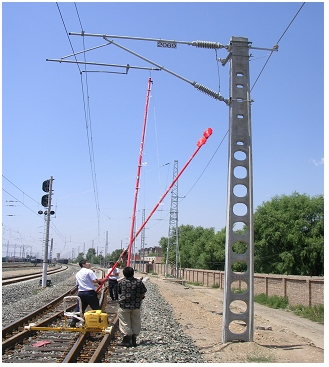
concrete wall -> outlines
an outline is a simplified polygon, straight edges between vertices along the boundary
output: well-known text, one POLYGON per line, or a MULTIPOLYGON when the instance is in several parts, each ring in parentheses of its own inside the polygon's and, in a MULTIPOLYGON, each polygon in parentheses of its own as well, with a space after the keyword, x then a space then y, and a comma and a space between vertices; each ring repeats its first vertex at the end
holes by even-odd
MULTIPOLYGON (((300 304, 305 306, 309 306, 319 304, 324 304, 324 277, 314 277, 289 275, 263 274, 256 273, 254 276, 254 291, 255 295, 263 293, 269 296, 277 295, 278 296, 288 297, 289 304, 293 305, 300 304)), ((224 272, 220 271, 193 269, 186 268, 184 269, 179 269, 179 277, 189 282, 197 283, 201 283, 206 286, 212 286, 216 283, 220 288, 224 288, 224 272)), ((165 275, 165 264, 155 263, 152 271, 160 275, 165 275)), ((232 284, 232 288, 241 289, 246 289, 246 283, 239 281, 237 281, 232 284)))

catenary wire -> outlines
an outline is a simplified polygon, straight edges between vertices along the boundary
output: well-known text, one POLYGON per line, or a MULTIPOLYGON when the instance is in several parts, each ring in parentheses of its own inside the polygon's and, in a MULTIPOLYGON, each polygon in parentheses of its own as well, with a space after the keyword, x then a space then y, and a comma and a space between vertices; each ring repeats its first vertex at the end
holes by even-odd
POLYGON ((36 215, 39 217, 40 217, 35 211, 22 202, 22 201, 15 197, 3 188, 1 189, 4 191, 12 197, 19 202, 24 206, 34 213, 36 215))
POLYGON ((28 197, 35 202, 40 205, 41 204, 27 194, 17 186, 13 183, 7 178, 3 175, 1 176, 4 178, 9 182, 15 187, 19 190, 26 196, 28 197))
MULTIPOLYGON (((85 93, 83 83, 82 72, 76 58, 75 52, 68 33, 64 20, 59 7, 58 3, 56 2, 57 7, 69 42, 76 61, 77 65, 80 75, 80 79, 82 91, 82 95, 84 110, 85 119, 87 136, 88 144, 88 148, 90 160, 92 178, 94 193, 96 209, 98 224, 98 232, 99 230, 99 207, 98 194, 96 177, 95 166, 93 156, 93 145, 92 136, 89 137, 88 122, 88 114, 90 118, 90 107, 87 112, 87 106, 89 106, 89 97, 87 93, 87 103, 85 97, 85 93)), ((80 17, 75 3, 75 9, 76 7, 77 15, 82 29, 80 17)), ((91 130, 91 121, 90 123, 90 132, 91 130)))
MULTIPOLYGON (((85 73, 85 78, 87 98, 87 103, 88 117, 90 129, 90 145, 89 144, 89 136, 87 133, 88 139, 88 146, 90 146, 90 150, 89 151, 91 162, 91 168, 93 179, 94 190, 96 209, 97 213, 98 225, 98 235, 100 235, 100 221, 99 212, 100 214, 99 200, 97 182, 95 162, 93 143, 92 130, 91 112, 89 100, 90 100, 89 95, 89 90, 87 73, 85 73)), ((80 24, 82 33, 84 32, 79 14, 76 3, 74 3, 76 11, 80 24)), ((86 49, 85 44, 85 37, 83 37, 83 49, 86 49)), ((86 62, 86 54, 84 51, 84 61, 86 62)), ((81 74, 81 80, 83 86, 82 77, 82 72, 81 74)), ((87 126, 87 119, 86 121, 86 128, 87 126)), ((85 65, 85 72, 86 70, 86 64, 85 65)))
MULTIPOLYGON (((276 45, 278 45, 281 40, 286 32, 293 22, 299 13, 302 8, 305 4, 305 2, 304 2, 299 9, 292 20, 287 27, 277 42, 276 45)), ((273 53, 273 51, 271 51, 271 52, 263 67, 255 81, 250 91, 252 91, 257 82, 266 66, 273 53)))

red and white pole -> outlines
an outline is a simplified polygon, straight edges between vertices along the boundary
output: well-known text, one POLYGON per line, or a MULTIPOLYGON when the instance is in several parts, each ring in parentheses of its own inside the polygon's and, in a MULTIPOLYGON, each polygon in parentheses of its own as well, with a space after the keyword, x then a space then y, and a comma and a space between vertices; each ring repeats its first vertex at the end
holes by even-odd
POLYGON ((151 78, 149 78, 148 85, 145 110, 144 117, 142 136, 140 150, 138 167, 136 184, 133 209, 132 222, 130 236, 130 240, 129 244, 128 253, 127 266, 130 266, 131 253, 132 247, 133 241, 134 243, 133 237, 133 233, 135 221, 135 216, 136 210, 137 200, 139 185, 140 174, 142 159, 143 150, 145 133, 147 117, 148 108, 149 100, 149 96, 151 88, 151 82, 152 84, 151 78))

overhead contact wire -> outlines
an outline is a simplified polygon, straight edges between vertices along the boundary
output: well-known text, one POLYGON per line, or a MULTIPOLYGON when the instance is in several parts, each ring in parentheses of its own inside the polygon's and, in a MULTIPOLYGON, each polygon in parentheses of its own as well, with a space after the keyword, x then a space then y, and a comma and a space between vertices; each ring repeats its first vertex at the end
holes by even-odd
MULTIPOLYGON (((293 22, 299 13, 302 8, 305 4, 305 2, 304 2, 299 9, 292 20, 287 27, 277 42, 276 45, 278 45, 281 40, 286 32, 293 22)), ((273 49, 270 54, 258 76, 251 89, 249 90, 252 91, 254 87, 261 75, 266 66, 274 51, 273 49)))
MULTIPOLYGON (((91 167, 92 179, 94 191, 96 210, 98 222, 98 233, 99 231, 99 208, 98 191, 97 186, 95 166, 94 159, 93 151, 92 130, 89 138, 88 127, 88 114, 90 122, 90 110, 89 103, 87 103, 89 113, 86 108, 85 94, 83 84, 82 72, 78 63, 73 46, 70 39, 62 14, 59 7, 58 3, 56 2, 57 7, 68 39, 77 64, 78 69, 80 74, 80 79, 81 85, 85 119, 87 135, 88 144, 88 148, 90 160, 91 167)), ((77 8, 76 3, 74 3, 82 31, 83 32, 82 24, 80 18, 77 8)), ((86 79, 87 91, 87 100, 88 98, 88 85, 86 79)), ((90 131, 91 129, 91 122, 90 124, 90 131)))

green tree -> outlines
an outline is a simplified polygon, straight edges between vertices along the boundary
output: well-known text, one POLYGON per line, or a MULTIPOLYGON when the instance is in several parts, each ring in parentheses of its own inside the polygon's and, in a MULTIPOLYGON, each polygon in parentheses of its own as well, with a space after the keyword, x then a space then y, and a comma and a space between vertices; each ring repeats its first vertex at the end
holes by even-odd
POLYGON ((96 251, 94 248, 89 248, 86 255, 86 260, 91 263, 95 263, 96 251))
POLYGON ((115 263, 119 258, 122 253, 123 250, 119 249, 117 249, 113 251, 109 256, 108 261, 113 261, 115 263))
POLYGON ((79 253, 75 261, 73 262, 78 263, 79 263, 81 259, 82 260, 84 258, 83 255, 84 255, 82 251, 81 253, 79 253))
MULTIPOLYGON (((223 266, 225 255, 225 229, 216 234, 213 227, 204 229, 202 226, 195 227, 191 225, 181 225, 179 228, 179 237, 178 241, 179 247, 179 251, 180 267, 184 268, 215 269, 221 269, 223 266)), ((163 248, 164 258, 164 262, 166 258, 168 238, 162 237, 158 244, 163 248)), ((172 259, 175 254, 169 254, 172 259)))
POLYGON ((275 196, 270 201, 264 202, 256 209, 254 217, 255 259, 255 272, 303 275, 324 275, 324 199, 323 194, 313 197, 295 192, 290 195, 275 196))

